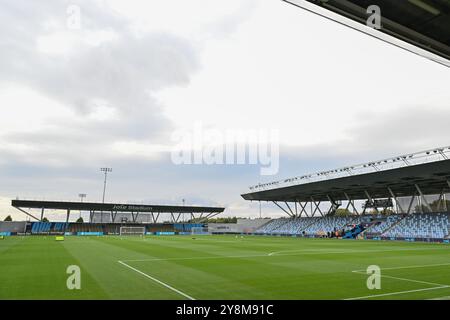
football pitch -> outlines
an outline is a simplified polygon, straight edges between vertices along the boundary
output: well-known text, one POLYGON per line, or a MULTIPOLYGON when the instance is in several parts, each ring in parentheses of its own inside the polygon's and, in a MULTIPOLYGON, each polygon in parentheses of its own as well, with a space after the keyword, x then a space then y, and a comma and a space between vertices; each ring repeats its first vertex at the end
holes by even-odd
POLYGON ((55 236, 8 237, 0 242, 0 299, 187 299, 203 300, 254 299, 272 300, 283 299, 450 299, 450 245, 444 244, 294 238, 288 237, 238 236, 206 236, 141 236, 66 237, 64 241, 55 241, 55 236), (381 289, 369 290, 367 286, 367 266, 376 265, 381 268, 381 289), (72 265, 78 266, 80 270, 81 290, 69 290, 66 283, 68 278, 67 268, 72 265))

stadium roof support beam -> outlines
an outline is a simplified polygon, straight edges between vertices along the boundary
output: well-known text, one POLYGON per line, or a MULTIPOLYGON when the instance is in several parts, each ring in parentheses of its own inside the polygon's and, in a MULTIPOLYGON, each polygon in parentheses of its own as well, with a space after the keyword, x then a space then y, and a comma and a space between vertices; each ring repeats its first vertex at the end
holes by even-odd
POLYGON ((303 204, 299 201, 298 200, 299 206, 300 204, 301 210, 299 216, 301 217, 303 213, 305 213, 306 217, 310 217, 309 216, 307 212, 306 207, 308 203, 309 202, 305 202, 305 205, 301 205, 303 204))
POLYGON ((156 217, 156 219, 154 214, 152 211, 151 215, 154 223, 158 223, 157 222, 159 218, 160 213, 158 212, 156 217))
POLYGON ((203 222, 207 222, 208 220, 209 219, 214 217, 218 215, 220 213, 211 212, 198 222, 201 222, 199 223, 203 222))
POLYGON ((292 215, 278 204, 276 201, 272 201, 274 204, 287 214, 291 217, 292 217, 292 215))
POLYGON ((45 208, 42 208, 41 211, 40 221, 43 221, 45 208))
POLYGON ((289 211, 291 212, 292 216, 296 217, 294 216, 296 216, 287 202, 285 200, 285 203, 289 211))
POLYGON ((332 212, 337 210, 341 204, 340 202, 336 202, 330 195, 326 195, 327 198, 331 204, 329 209, 327 213, 327 215, 330 215, 332 212))
MULTIPOLYGON (((441 206, 442 206, 445 193, 445 189, 443 189, 439 196, 437 204, 437 211, 440 211, 441 210, 441 206)), ((446 212, 446 209, 445 210, 446 212)))
POLYGON ((443 201, 444 211, 447 212, 448 210, 447 201, 445 193, 443 195, 443 201))
MULTIPOLYGON (((432 212, 431 206, 429 204, 422 192, 420 188, 416 183, 415 186, 416 188, 419 193, 419 195, 421 199, 422 200, 429 211, 430 212, 432 212)), ((423 208, 421 205, 421 211, 423 211, 422 208, 423 208)))
POLYGON ((315 205, 315 208, 313 212, 312 213, 313 218, 316 212, 316 211, 320 211, 319 212, 323 218, 323 213, 320 208, 321 201, 320 200, 317 204, 313 197, 311 197, 311 203, 315 205))
POLYGON ((416 196, 416 195, 415 193, 412 197, 411 195, 411 199, 409 204, 408 209, 406 213, 409 214, 411 213, 412 206, 414 202, 414 200, 416 196))
POLYGON ((71 213, 70 209, 67 209, 66 218, 66 223, 68 223, 70 218, 70 211, 71 213))
POLYGON ((29 216, 38 221, 40 221, 40 219, 31 214, 24 210, 18 207, 15 207, 16 209, 24 213, 29 216))
MULTIPOLYGON (((365 195, 366 195, 368 200, 372 203, 373 203, 373 199, 370 195, 367 190, 364 190, 365 195)), ((364 215, 366 213, 367 207, 368 206, 364 206, 364 208, 362 214, 364 215)), ((378 208, 375 207, 374 209, 378 212, 378 208)))
POLYGON ((401 212, 405 212, 404 211, 401 205, 392 189, 389 187, 388 186, 388 190, 392 197, 395 201, 396 205, 401 211, 401 212))
POLYGON ((353 209, 357 215, 360 215, 354 204, 354 200, 351 199, 345 191, 344 193, 345 197, 347 198, 348 202, 346 209, 347 210, 348 210, 350 205, 352 205, 353 209))

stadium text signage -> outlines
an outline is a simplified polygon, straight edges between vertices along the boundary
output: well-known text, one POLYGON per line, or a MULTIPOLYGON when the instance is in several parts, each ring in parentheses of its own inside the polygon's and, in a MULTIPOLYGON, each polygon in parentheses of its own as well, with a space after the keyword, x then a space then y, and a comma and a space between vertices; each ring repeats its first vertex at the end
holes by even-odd
POLYGON ((122 211, 134 211, 149 212, 153 211, 152 208, 152 207, 145 206, 127 205, 114 205, 113 208, 113 210, 122 211))

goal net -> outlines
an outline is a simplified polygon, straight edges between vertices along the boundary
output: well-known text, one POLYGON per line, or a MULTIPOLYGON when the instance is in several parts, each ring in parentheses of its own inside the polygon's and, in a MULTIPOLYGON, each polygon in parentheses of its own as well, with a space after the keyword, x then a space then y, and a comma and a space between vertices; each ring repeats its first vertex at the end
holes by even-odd
POLYGON ((206 235, 210 234, 207 227, 192 227, 191 230, 191 234, 194 235, 206 235))
POLYGON ((120 227, 120 235, 145 235, 145 227, 120 227))

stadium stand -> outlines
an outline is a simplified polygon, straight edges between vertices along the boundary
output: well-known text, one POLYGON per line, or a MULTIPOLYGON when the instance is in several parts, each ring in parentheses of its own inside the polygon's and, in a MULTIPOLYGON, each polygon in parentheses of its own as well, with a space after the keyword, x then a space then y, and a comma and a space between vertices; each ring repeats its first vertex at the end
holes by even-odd
POLYGON ((354 224, 359 224, 359 217, 349 216, 340 217, 334 216, 328 216, 321 218, 315 223, 311 225, 307 228, 303 230, 306 235, 323 235, 329 232, 345 229, 347 225, 354 224))
POLYGON ((265 225, 261 228, 257 230, 257 232, 269 234, 301 234, 302 231, 309 226, 317 222, 319 218, 308 218, 302 217, 304 218, 280 219, 272 220, 271 222, 265 225))
POLYGON ((283 218, 279 218, 281 219, 276 219, 272 220, 255 231, 258 233, 269 234, 274 234, 279 233, 278 230, 282 228, 284 224, 289 224, 291 220, 292 219, 283 218))
POLYGON ((43 234, 56 233, 60 233, 65 231, 69 225, 70 224, 58 222, 51 223, 53 222, 34 222, 33 224, 32 222, 31 233, 34 234, 43 234))
POLYGON ((22 221, 21 222, 11 221, 1 221, 0 224, 0 234, 2 233, 15 234, 20 233, 24 233, 26 230, 26 222, 22 221))
POLYGON ((378 223, 374 224, 366 230, 365 234, 368 235, 375 235, 373 236, 379 235, 391 228, 402 220, 404 216, 402 215, 391 215, 386 218, 386 220, 378 223))
POLYGON ((309 218, 302 217, 298 218, 289 219, 288 223, 283 224, 280 228, 277 229, 277 233, 284 234, 299 234, 306 228, 312 224, 316 222, 313 218, 309 218))
POLYGON ((271 221, 257 230, 256 233, 271 234, 289 234, 293 235, 297 234, 314 235, 324 235, 330 232, 341 230, 351 230, 360 222, 358 217, 353 216, 345 217, 328 216, 326 217, 317 217, 285 218, 275 219, 271 221), (350 227, 346 226, 350 225, 350 227))
POLYGON ((368 236, 377 236, 401 238, 420 238, 443 239, 450 237, 450 220, 449 213, 427 213, 423 214, 399 215, 390 215, 384 221, 378 222, 370 226, 365 230, 360 217, 351 216, 341 217, 332 216, 303 218, 281 218, 272 220, 257 230, 256 233, 265 234, 298 235, 313 236, 325 236, 329 233, 339 231, 344 238, 355 238, 364 231, 364 234, 368 236))
POLYGON ((449 235, 449 213, 426 213, 424 214, 414 214, 407 216, 397 224, 381 235, 386 237, 407 238, 420 238, 443 239, 449 235))
POLYGON ((175 223, 174 226, 175 231, 180 232, 191 233, 193 227, 194 228, 201 228, 205 225, 197 223, 189 223, 185 224, 179 223, 175 223))

